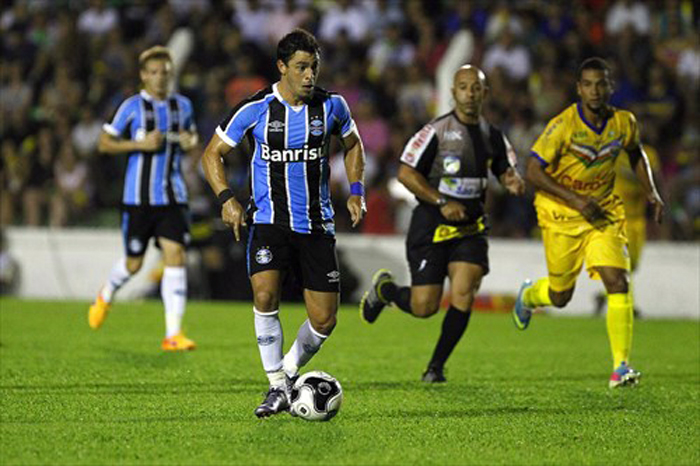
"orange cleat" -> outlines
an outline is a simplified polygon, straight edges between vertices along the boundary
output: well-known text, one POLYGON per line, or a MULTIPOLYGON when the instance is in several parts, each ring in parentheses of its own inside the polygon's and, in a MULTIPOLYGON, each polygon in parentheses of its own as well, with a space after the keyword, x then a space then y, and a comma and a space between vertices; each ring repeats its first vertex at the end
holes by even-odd
POLYGON ((103 300, 100 293, 97 297, 94 303, 89 307, 88 322, 90 327, 95 330, 99 329, 102 325, 107 316, 111 307, 111 304, 103 300))
POLYGON ((162 343, 161 348, 166 351, 184 351, 193 350, 196 348, 196 344, 191 340, 186 337, 182 332, 179 333, 169 338, 165 338, 162 343))

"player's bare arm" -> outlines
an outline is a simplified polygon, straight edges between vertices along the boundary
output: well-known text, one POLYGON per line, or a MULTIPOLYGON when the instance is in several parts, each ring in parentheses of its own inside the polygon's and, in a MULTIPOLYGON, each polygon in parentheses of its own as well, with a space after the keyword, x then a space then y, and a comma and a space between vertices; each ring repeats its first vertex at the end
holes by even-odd
POLYGON ((628 151, 630 163, 647 194, 648 202, 652 205, 654 213, 654 220, 658 223, 662 223, 663 215, 664 203, 657 189, 654 179, 652 170, 647 155, 640 144, 637 148, 628 151))
POLYGON ((214 134, 203 154, 201 162, 206 178, 210 186, 219 199, 222 206, 221 215, 223 222, 232 228, 236 241, 240 241, 240 228, 245 226, 245 214, 244 210, 240 204, 235 198, 226 181, 225 168, 223 162, 223 157, 231 151, 231 147, 216 134, 214 134))
POLYGON ((513 195, 520 196, 524 194, 525 190, 525 182, 514 167, 508 167, 505 172, 501 175, 499 180, 502 186, 504 186, 509 193, 513 195))
POLYGON ((607 215, 595 199, 589 196, 582 195, 568 189, 557 182, 548 174, 544 170, 540 163, 532 157, 528 159, 526 167, 526 180, 532 184, 535 188, 558 197, 568 205, 581 213, 587 221, 593 224, 606 219, 607 215))
POLYGON ((156 129, 147 133, 142 140, 133 140, 114 137, 108 133, 103 131, 100 136, 98 143, 98 150, 103 153, 110 154, 117 154, 140 151, 143 152, 156 152, 161 148, 164 142, 164 137, 162 133, 156 129))
POLYGON ((431 205, 440 206, 440 212, 447 220, 454 221, 462 221, 467 219, 466 208, 462 203, 447 199, 436 189, 429 184, 427 179, 420 172, 405 164, 401 164, 399 168, 398 179, 404 186, 421 200, 431 205))
MULTIPOLYGON (((347 137, 343 138, 343 144, 346 150, 345 161, 345 165, 348 181, 351 186, 355 183, 363 183, 364 178, 365 156, 362 142, 355 132, 351 132, 347 137)), ((359 224, 363 217, 366 210, 363 194, 351 194, 347 202, 347 207, 351 217, 353 229, 359 224)))

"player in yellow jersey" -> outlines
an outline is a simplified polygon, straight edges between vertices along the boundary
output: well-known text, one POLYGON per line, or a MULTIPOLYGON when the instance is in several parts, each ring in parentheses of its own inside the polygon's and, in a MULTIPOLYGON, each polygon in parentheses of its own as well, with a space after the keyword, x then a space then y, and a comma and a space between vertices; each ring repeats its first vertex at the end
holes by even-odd
POLYGON ((573 295, 576 280, 585 261, 590 277, 602 280, 608 295, 607 329, 613 356, 613 372, 608 382, 611 388, 638 383, 641 374, 628 365, 632 338, 633 304, 629 291, 628 276, 630 268, 625 229, 625 215, 622 201, 614 192, 616 158, 622 149, 628 153, 632 167, 640 181, 654 210, 654 219, 660 223, 664 204, 654 184, 648 159, 641 146, 636 120, 630 112, 614 108, 608 104, 613 87, 609 67, 601 58, 589 58, 582 63, 578 71, 577 90, 580 100, 552 119, 534 145, 526 170, 526 179, 536 187, 535 206, 542 231, 549 276, 532 283, 528 279, 522 284, 513 312, 515 325, 524 330, 530 322, 533 308, 540 306, 564 307, 573 295))
MULTIPOLYGON (((632 276, 639 266, 641 255, 646 239, 647 218, 646 220, 647 195, 643 187, 631 165, 628 154, 624 153, 620 155, 619 159, 616 163, 616 173, 614 193, 622 199, 624 207, 626 223, 626 233, 628 241, 628 248, 631 271, 632 276)), ((659 163, 657 152, 652 146, 643 143, 643 149, 646 154, 653 173, 658 173, 659 163)), ((603 313, 606 297, 605 292, 596 297, 595 315, 603 313)), ((635 318, 639 318, 640 314, 635 305, 634 314, 635 318)), ((634 286, 630 277, 630 293, 633 293, 634 286)))

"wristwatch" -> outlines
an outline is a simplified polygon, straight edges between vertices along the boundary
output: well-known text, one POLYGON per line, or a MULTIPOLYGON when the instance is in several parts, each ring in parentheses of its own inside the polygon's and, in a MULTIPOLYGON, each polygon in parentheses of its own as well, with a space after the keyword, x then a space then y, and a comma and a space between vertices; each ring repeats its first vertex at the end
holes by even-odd
POLYGON ((436 204, 436 206, 441 207, 445 206, 447 204, 448 200, 445 196, 440 196, 437 201, 436 204))

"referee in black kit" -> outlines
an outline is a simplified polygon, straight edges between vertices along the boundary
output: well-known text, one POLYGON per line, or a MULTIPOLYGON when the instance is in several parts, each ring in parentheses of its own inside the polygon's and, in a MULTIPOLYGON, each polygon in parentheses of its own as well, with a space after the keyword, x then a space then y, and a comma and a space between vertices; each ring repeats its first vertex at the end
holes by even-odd
POLYGON ((360 304, 361 317, 368 323, 374 323, 384 307, 392 303, 406 313, 423 319, 439 311, 445 277, 450 279, 450 306, 445 316, 440 337, 422 380, 426 382, 445 382, 444 364, 466 330, 471 314, 471 307, 483 277, 489 272, 487 232, 488 226, 484 209, 489 168, 510 194, 519 195, 524 194, 525 184, 515 169, 515 154, 503 133, 491 125, 481 116, 482 104, 488 92, 485 74, 475 66, 465 65, 455 72, 452 93, 455 103, 453 111, 430 122, 411 138, 402 153, 398 178, 416 197, 419 203, 414 210, 405 246, 411 274, 411 287, 395 285, 390 271, 381 268, 374 274, 372 286, 364 295, 360 304))

